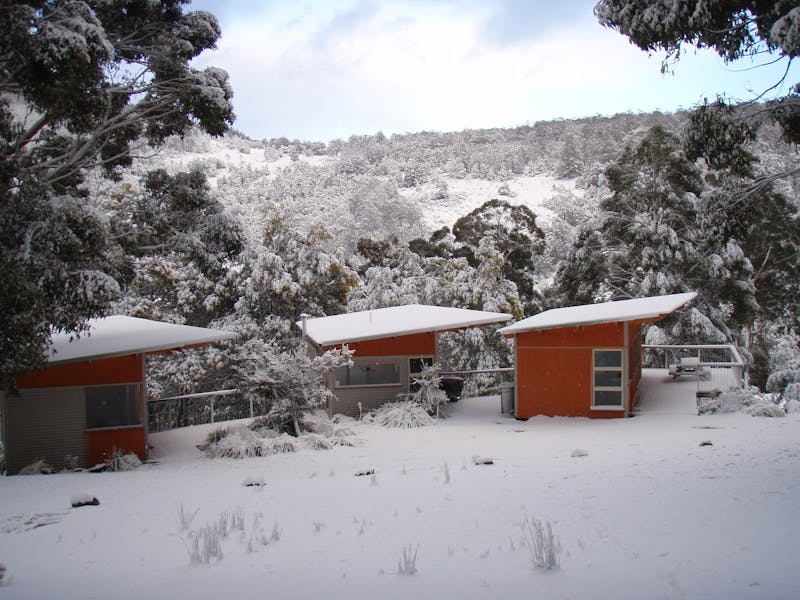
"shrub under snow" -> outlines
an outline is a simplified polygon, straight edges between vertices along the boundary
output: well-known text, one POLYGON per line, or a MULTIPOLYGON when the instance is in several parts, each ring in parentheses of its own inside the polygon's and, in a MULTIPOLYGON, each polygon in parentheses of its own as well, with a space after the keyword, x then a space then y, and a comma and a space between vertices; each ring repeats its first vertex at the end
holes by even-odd
POLYGON ((416 428, 431 425, 435 423, 435 419, 429 415, 425 408, 418 403, 412 400, 406 400, 395 402, 387 403, 374 410, 364 418, 365 422, 378 424, 390 428, 416 428))
MULTIPOLYGON (((349 429, 332 423, 327 428, 317 424, 313 427, 320 433, 304 433, 297 437, 271 429, 263 419, 256 419, 249 424, 213 430, 198 448, 211 457, 242 458, 265 456, 296 451, 302 448, 317 450, 331 449, 335 446, 354 446, 352 439, 353 432, 349 429)), ((304 425, 303 429, 313 429, 304 425)))
POLYGON ((782 405, 776 402, 777 398, 774 394, 764 394, 754 387, 726 391, 714 398, 703 399, 698 401, 698 414, 707 414, 741 412, 754 416, 773 417, 782 417, 786 415, 786 411, 782 405))

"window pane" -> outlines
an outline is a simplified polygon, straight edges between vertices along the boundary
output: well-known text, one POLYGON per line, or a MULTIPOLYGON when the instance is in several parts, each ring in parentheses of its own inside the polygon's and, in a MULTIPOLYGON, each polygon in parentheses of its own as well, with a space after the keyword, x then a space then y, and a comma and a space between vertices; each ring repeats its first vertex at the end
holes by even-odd
POLYGON ((595 371, 595 387, 622 387, 622 375, 621 371, 595 371))
POLYGON ((601 350, 599 351, 595 351, 594 356, 594 361, 595 367, 622 367, 622 352, 618 350, 601 350))
POLYGON ((425 368, 433 365, 433 357, 419 357, 417 358, 409 358, 409 373, 421 373, 425 368))
POLYGON ((395 384, 399 385, 400 381, 400 371, 399 364, 395 363, 370 363, 368 364, 356 365, 349 367, 341 367, 336 370, 335 375, 335 384, 337 387, 372 385, 390 385, 395 384))
POLYGON ((622 406, 622 391, 614 391, 596 390, 594 393, 594 406, 622 406))
POLYGON ((118 385, 116 386, 98 386, 85 388, 86 422, 87 429, 110 427, 121 427, 141 424, 136 399, 136 385, 118 385))

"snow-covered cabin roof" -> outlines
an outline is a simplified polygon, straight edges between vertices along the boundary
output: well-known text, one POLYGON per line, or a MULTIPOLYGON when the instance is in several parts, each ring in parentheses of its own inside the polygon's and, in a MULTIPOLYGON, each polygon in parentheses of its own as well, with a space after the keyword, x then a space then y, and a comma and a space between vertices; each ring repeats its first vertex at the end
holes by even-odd
POLYGON ((522 332, 604 323, 654 319, 665 317, 696 297, 696 291, 678 294, 634 299, 596 304, 567 307, 549 310, 525 319, 501 329, 497 332, 506 335, 522 332))
POLYGON ((142 353, 154 352, 203 345, 236 337, 235 333, 221 330, 160 322, 151 320, 126 316, 111 316, 89 320, 89 331, 83 333, 75 340, 75 335, 61 332, 52 335, 47 360, 49 365, 142 353))
MULTIPOLYGON (((467 328, 511 320, 512 314, 416 304, 402 306, 385 308, 307 319, 305 326, 307 337, 320 346, 329 346, 346 343, 427 332, 467 328)), ((303 321, 298 321, 296 326, 303 328, 303 321)))

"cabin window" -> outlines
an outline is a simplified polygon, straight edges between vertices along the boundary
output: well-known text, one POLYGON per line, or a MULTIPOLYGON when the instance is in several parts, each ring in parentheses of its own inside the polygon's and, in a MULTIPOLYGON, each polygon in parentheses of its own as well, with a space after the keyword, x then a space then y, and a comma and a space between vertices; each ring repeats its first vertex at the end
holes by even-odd
POLYGON ((434 362, 434 356, 421 356, 417 357, 409 357, 409 391, 414 392, 419 388, 419 384, 414 384, 414 379, 419 377, 423 371, 425 369, 433 366, 434 362))
POLYGON ((335 370, 335 387, 374 386, 389 386, 400 385, 400 364, 396 362, 375 361, 362 363, 347 367, 340 367, 335 370))
POLYGON ((593 350, 593 408, 608 409, 623 408, 623 355, 622 350, 602 350, 593 350))
POLYGON ((94 386, 85 388, 86 429, 95 429, 113 427, 123 427, 141 425, 141 418, 138 403, 137 385, 133 384, 126 385, 94 386))

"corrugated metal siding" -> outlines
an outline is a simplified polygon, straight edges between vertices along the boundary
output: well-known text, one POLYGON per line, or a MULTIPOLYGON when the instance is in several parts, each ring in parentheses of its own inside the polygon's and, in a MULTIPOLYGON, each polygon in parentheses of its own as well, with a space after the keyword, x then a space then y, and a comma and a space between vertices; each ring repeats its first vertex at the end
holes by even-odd
MULTIPOLYGON (((342 414, 356 418, 360 417, 358 403, 361 402, 363 414, 387 402, 397 400, 397 395, 408 392, 408 356, 403 356, 380 357, 381 362, 396 361, 400 366, 400 384, 395 386, 331 387, 337 398, 332 403, 330 410, 331 414, 342 414)), ((354 357, 354 364, 365 364, 375 361, 374 357, 363 356, 365 357, 354 357)))
POLYGON ((85 405, 83 388, 79 387, 20 390, 20 396, 7 395, 6 400, 6 450, 7 472, 12 475, 25 466, 43 458, 52 467, 61 468, 69 466, 69 456, 75 456, 79 465, 85 465, 85 405))

